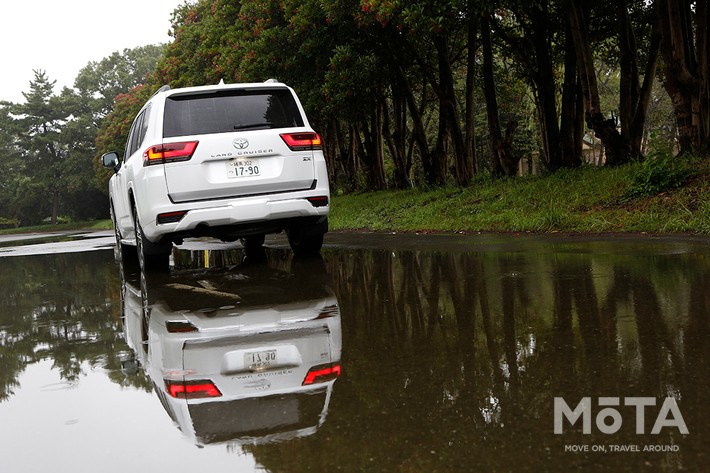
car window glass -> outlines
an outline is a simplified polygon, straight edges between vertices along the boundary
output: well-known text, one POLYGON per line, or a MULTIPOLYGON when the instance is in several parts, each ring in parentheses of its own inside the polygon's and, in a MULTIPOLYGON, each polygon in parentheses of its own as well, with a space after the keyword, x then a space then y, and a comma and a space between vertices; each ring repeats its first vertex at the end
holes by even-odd
POLYGON ((140 131, 137 142, 137 147, 141 146, 144 140, 147 133, 150 115, 151 106, 149 104, 141 115, 143 115, 140 128, 140 131))
POLYGON ((130 158, 140 147, 144 140, 147 132, 149 121, 150 105, 138 115, 134 122, 130 132, 127 144, 126 159, 130 158))
POLYGON ((137 131, 140 127, 141 120, 142 116, 140 115, 135 119, 131 128, 127 142, 125 156, 127 161, 132 156, 136 148, 135 143, 137 139, 137 131))
POLYGON ((223 133, 251 129, 298 127, 305 125, 290 89, 235 90, 220 91, 207 94, 177 95, 169 97, 166 102, 164 122, 164 137, 218 133, 223 133))

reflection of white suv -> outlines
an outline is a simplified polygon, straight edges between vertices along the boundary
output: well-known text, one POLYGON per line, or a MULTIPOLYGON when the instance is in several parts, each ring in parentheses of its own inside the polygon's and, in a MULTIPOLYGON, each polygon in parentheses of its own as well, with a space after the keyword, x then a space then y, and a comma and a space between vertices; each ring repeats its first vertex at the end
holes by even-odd
POLYGON ((147 279, 144 272, 140 282, 125 277, 122 296, 126 340, 143 368, 153 381, 156 394, 170 416, 187 438, 199 445, 214 443, 253 444, 287 440, 313 434, 325 422, 334 385, 341 372, 342 332, 338 300, 325 282, 317 259, 309 259, 306 266, 293 273, 258 265, 232 269, 174 273, 162 281, 147 279))
POLYGON ((318 253, 328 228, 329 188, 326 166, 319 137, 310 126, 301 105, 292 89, 274 81, 263 83, 207 86, 179 89, 161 88, 143 107, 133 122, 122 163, 115 151, 102 156, 103 165, 115 169, 109 185, 112 217, 116 233, 118 250, 136 245, 141 263, 166 265, 173 243, 180 244, 185 237, 208 236, 228 241, 239 239, 247 246, 261 246, 265 234, 286 231, 291 246, 296 253, 318 253))

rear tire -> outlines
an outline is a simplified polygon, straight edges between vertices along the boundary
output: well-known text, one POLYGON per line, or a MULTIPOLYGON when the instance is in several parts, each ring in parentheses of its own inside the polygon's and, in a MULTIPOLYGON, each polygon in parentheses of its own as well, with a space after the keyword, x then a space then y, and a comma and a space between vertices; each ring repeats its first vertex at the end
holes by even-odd
POLYGON ((263 245, 265 241, 265 234, 259 235, 250 235, 246 237, 240 238, 240 243, 242 244, 244 251, 244 262, 255 263, 262 263, 266 261, 266 253, 263 245))
POLYGON ((324 233, 309 234, 305 234, 302 229, 297 228, 287 230, 288 241, 295 255, 300 256, 311 256, 319 254, 323 244, 324 237, 324 233))
POLYGON ((169 257, 172 250, 172 243, 154 243, 149 241, 144 235, 137 213, 134 207, 134 220, 136 243, 136 248, 139 264, 141 271, 165 271, 169 269, 169 257))
POLYGON ((115 242, 114 253, 114 258, 116 262, 124 265, 125 266, 129 266, 137 263, 137 258, 135 258, 132 250, 133 249, 122 243, 122 238, 116 220, 112 203, 110 206, 110 216, 114 229, 115 242))
POLYGON ((265 235, 261 234, 262 235, 251 235, 241 238, 240 242, 245 250, 246 252, 255 251, 259 251, 262 247, 265 241, 265 235))

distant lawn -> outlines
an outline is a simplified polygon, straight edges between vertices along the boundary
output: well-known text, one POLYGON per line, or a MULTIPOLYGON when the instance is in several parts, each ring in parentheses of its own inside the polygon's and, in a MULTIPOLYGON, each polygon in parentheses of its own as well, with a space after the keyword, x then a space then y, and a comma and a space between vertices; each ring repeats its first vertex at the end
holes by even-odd
MULTIPOLYGON (((485 231, 512 232, 579 232, 583 233, 630 232, 710 234, 710 159, 691 161, 687 166, 690 171, 682 186, 656 189, 655 185, 669 185, 663 180, 670 172, 661 168, 660 173, 640 164, 601 169, 589 166, 571 170, 562 170, 550 175, 497 179, 480 175, 467 188, 451 187, 431 189, 396 190, 342 195, 333 190, 329 229, 338 230, 444 232, 448 233, 485 231)), ((93 221, 0 230, 0 234, 78 230, 111 230, 111 220, 93 221)))
POLYGON ((351 195, 334 196, 331 209, 330 226, 334 230, 463 232, 486 231, 513 232, 633 232, 710 234, 710 163, 706 160, 692 164, 692 173, 683 186, 644 196, 632 196, 638 185, 639 164, 634 164, 617 168, 601 169, 587 166, 572 170, 562 170, 550 175, 500 179, 480 178, 465 189, 456 187, 427 190, 384 191, 351 195))
POLYGON ((113 228, 110 218, 106 220, 102 220, 82 222, 73 222, 54 225, 48 224, 36 226, 13 228, 0 230, 0 235, 5 235, 25 233, 44 233, 60 231, 85 230, 109 230, 113 228))

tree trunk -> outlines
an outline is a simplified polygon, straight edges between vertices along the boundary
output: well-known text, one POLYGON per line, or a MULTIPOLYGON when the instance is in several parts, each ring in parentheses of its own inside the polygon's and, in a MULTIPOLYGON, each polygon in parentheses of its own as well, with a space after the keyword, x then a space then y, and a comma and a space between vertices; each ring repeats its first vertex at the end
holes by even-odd
POLYGON ((58 222, 58 213, 59 193, 57 192, 53 192, 52 195, 52 199, 51 220, 51 224, 55 226, 58 222))
POLYGON ((562 141, 562 164, 566 167, 575 167, 582 163, 582 133, 578 132, 580 111, 583 106, 579 99, 581 96, 579 92, 577 68, 577 61, 574 43, 568 28, 565 37, 565 54, 564 77, 561 110, 561 126, 560 133, 562 141))
POLYGON ((494 174, 498 175, 513 176, 517 175, 517 165, 519 160, 512 152, 512 141, 513 133, 517 124, 513 122, 509 123, 506 132, 506 139, 503 138, 498 115, 498 108, 493 69, 493 57, 490 30, 490 23, 489 14, 484 13, 481 19, 481 28, 483 52, 483 76, 489 134, 491 153, 491 162, 494 174))
POLYGON ((411 86, 401 65, 397 65, 396 70, 398 79, 401 86, 401 92, 404 94, 412 123, 412 129, 413 139, 420 151, 425 180, 429 184, 433 184, 434 164, 434 158, 429 147, 422 113, 417 105, 415 97, 411 86))
POLYGON ((331 184, 336 186, 340 184, 341 175, 347 175, 347 172, 344 172, 345 157, 341 154, 341 139, 337 122, 335 117, 330 117, 324 126, 323 134, 324 156, 327 164, 329 180, 331 184))
POLYGON ((698 103, 699 115, 698 119, 699 133, 699 141, 698 151, 706 155, 710 154, 710 56, 710 14, 710 3, 708 0, 696 1, 696 16, 698 71, 699 79, 699 92, 698 103))
MULTIPOLYGON (((459 114, 454 87, 454 80, 449 53, 448 38, 443 34, 435 36, 434 41, 437 52, 439 76, 439 86, 435 87, 439 98, 440 117, 443 121, 440 125, 440 135, 438 140, 440 144, 436 147, 441 151, 445 146, 440 145, 445 141, 450 141, 453 149, 453 155, 454 171, 457 184, 463 186, 468 185, 472 177, 472 166, 469 164, 463 134, 459 122, 459 114)), ((440 156, 439 169, 443 174, 438 177, 437 181, 441 184, 445 184, 446 180, 448 156, 444 154, 440 156)))
POLYGON ((617 129, 617 122, 613 119, 607 119, 602 113, 591 46, 587 30, 586 17, 585 13, 575 0, 568 0, 568 8, 570 28, 577 53, 578 68, 584 93, 587 125, 591 128, 602 142, 606 150, 606 165, 619 165, 625 163, 628 159, 623 138, 617 129))
POLYGON ((471 176, 475 175, 479 172, 476 154, 475 119, 475 99, 474 80, 476 73, 476 49, 477 17, 471 9, 468 13, 469 17, 468 28, 467 61, 466 80, 466 107, 465 126, 467 166, 469 166, 471 176))
POLYGON ((368 190, 381 190, 386 188, 386 179, 384 169, 384 162, 382 136, 382 109, 380 105, 377 105, 370 118, 370 126, 363 126, 365 152, 363 156, 365 158, 366 176, 366 182, 368 190))
POLYGON ((708 68, 708 56, 710 41, 708 31, 708 0, 698 0, 694 2, 687 0, 657 0, 657 16, 663 36, 661 50, 665 65, 665 77, 664 86, 672 100, 678 131, 679 148, 680 154, 697 152, 705 154, 710 150, 710 72, 708 68), (694 16, 691 3, 695 4, 694 16))
POLYGON ((619 24, 620 62, 621 75, 620 84, 620 119, 621 131, 626 149, 626 155, 630 158, 643 156, 641 147, 650 98, 658 62, 660 47, 660 32, 657 19, 653 21, 651 38, 646 66, 644 71, 643 84, 640 83, 640 78, 636 40, 625 1, 620 1, 618 11, 619 24))
POLYGON ((329 121, 328 133, 329 137, 327 141, 333 141, 333 149, 336 154, 334 159, 336 167, 335 176, 342 175, 333 181, 338 182, 347 190, 351 191, 356 189, 356 182, 358 170, 358 161, 354 151, 352 136, 354 132, 351 126, 346 131, 344 125, 334 118, 329 121))
POLYGON ((446 183, 450 137, 449 132, 447 112, 440 104, 439 108, 437 141, 433 153, 433 170, 432 180, 430 184, 443 187, 446 183))
POLYGON ((562 167, 562 139, 558 120, 557 105, 557 93, 552 60, 550 56, 550 19, 548 11, 535 3, 528 9, 532 24, 531 39, 535 54, 536 71, 534 78, 536 84, 538 99, 538 111, 540 115, 540 121, 543 125, 543 142, 545 154, 547 158, 547 165, 552 171, 562 167))
POLYGON ((412 188, 412 183, 410 178, 411 164, 411 156, 407 154, 406 125, 406 99, 404 98, 400 88, 395 84, 392 90, 393 125, 391 122, 388 106, 384 98, 382 105, 382 121, 384 140, 391 155, 394 167, 393 174, 393 183, 396 188, 401 189, 412 188))

